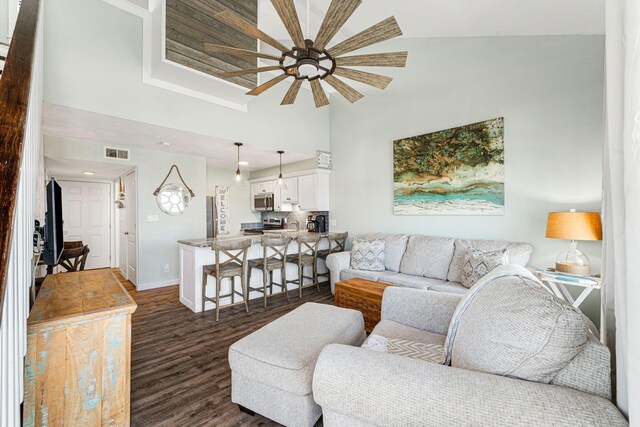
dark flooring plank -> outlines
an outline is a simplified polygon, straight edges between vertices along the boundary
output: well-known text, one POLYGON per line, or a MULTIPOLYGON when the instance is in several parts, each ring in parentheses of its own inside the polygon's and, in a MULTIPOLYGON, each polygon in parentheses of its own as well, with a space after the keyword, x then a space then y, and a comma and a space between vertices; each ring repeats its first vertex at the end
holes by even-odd
POLYGON ((320 294, 314 288, 306 289, 304 299, 299 299, 294 291, 290 292, 291 303, 282 295, 271 298, 268 307, 264 310, 261 299, 250 301, 250 313, 246 314, 242 306, 221 309, 220 321, 216 323, 213 311, 195 314, 179 302, 178 286, 174 286, 140 292, 136 291, 133 285, 116 272, 117 276, 139 306, 132 318, 131 416, 131 425, 135 427, 214 426, 273 426, 277 424, 259 415, 251 416, 242 412, 231 401, 231 373, 227 358, 229 345, 306 302, 333 304, 333 297, 327 284, 322 284, 320 294))

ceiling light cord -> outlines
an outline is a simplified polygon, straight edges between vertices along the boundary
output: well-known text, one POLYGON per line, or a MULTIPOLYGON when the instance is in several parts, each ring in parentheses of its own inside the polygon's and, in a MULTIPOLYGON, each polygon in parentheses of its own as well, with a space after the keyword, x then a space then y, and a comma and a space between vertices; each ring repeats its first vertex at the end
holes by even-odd
POLYGON ((284 153, 284 151, 280 150, 276 152, 279 154, 279 174, 277 182, 280 186, 281 185, 283 184, 282 165, 282 156, 284 153))
POLYGON ((240 147, 244 144, 237 142, 235 143, 234 143, 237 147, 237 165, 236 176, 236 180, 239 181, 242 179, 240 168, 240 147))

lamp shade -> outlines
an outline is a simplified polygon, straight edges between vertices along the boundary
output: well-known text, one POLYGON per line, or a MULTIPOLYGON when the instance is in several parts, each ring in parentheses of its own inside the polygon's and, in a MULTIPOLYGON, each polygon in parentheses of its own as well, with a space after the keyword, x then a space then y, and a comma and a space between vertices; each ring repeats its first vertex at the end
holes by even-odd
POLYGON ((602 226, 599 212, 549 212, 545 237, 550 238, 569 240, 602 240, 602 226))

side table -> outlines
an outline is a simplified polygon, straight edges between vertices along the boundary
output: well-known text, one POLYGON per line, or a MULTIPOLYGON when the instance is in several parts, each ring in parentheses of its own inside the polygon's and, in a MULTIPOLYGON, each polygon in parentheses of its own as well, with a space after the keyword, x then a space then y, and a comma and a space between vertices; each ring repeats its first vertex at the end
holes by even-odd
POLYGON ((376 325, 380 322, 382 298, 385 289, 389 286, 394 286, 358 278, 335 283, 335 291, 334 304, 339 307, 354 309, 362 312, 365 324, 365 332, 370 333, 376 325))

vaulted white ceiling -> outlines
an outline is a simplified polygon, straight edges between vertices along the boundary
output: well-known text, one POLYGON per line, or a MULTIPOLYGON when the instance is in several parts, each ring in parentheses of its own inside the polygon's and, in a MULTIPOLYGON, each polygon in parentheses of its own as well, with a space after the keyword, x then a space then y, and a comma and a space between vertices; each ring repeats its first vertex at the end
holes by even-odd
MULTIPOLYGON (((392 15, 396 17, 405 37, 425 38, 430 37, 522 36, 541 35, 604 34, 604 0, 403 0, 399 1, 379 0, 363 0, 361 5, 347 22, 334 41, 337 42, 366 28, 392 15)), ((311 38, 316 34, 331 0, 296 0, 297 9, 306 37, 307 19, 307 4, 310 4, 309 27, 311 38)), ((280 39, 289 39, 288 35, 273 8, 269 0, 259 0, 259 27, 268 34, 280 39)))

